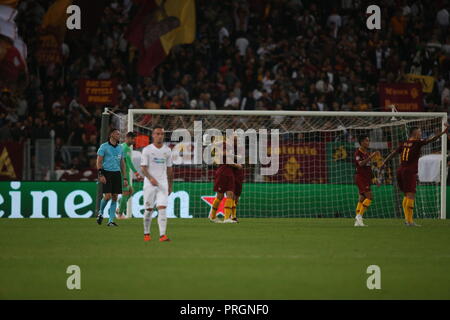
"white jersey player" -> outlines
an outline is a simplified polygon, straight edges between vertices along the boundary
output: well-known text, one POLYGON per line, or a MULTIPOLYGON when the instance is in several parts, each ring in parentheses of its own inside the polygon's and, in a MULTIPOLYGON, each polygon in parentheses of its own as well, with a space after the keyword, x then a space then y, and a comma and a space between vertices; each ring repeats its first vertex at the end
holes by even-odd
POLYGON ((159 241, 170 241, 166 234, 167 222, 167 217, 166 210, 168 202, 168 197, 172 191, 173 174, 172 167, 171 149, 163 144, 164 138, 164 129, 160 126, 153 127, 152 137, 153 143, 144 148, 142 153, 141 164, 142 171, 144 175, 144 186, 143 190, 144 196, 144 241, 151 241, 150 230, 153 210, 156 207, 158 211, 158 222, 160 234, 159 241))

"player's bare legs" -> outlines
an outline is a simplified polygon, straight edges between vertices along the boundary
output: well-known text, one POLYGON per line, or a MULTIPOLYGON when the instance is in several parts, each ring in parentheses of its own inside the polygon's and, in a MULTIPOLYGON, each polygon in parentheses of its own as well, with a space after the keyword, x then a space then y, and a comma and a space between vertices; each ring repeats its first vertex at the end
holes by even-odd
POLYGON ((218 222, 222 222, 217 218, 217 211, 219 206, 221 202, 224 197, 224 193, 220 192, 217 192, 216 196, 213 202, 211 210, 208 217, 210 221, 218 223, 218 222))
POLYGON ((363 222, 363 215, 370 205, 372 201, 373 196, 371 191, 370 191, 359 195, 359 199, 356 210, 355 226, 366 226, 363 222))

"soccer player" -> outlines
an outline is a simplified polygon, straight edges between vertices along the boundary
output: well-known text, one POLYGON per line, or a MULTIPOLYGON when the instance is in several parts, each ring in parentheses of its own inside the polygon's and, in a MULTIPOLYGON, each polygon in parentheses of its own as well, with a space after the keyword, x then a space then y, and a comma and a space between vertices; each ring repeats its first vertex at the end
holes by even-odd
POLYGON ((235 173, 234 177, 235 181, 234 198, 233 197, 234 202, 232 207, 231 218, 234 222, 238 222, 236 210, 237 205, 239 201, 240 196, 242 192, 242 188, 244 180, 245 173, 243 168, 242 167, 240 168, 236 167, 235 169, 235 173))
POLYGON ((360 146, 354 153, 354 161, 356 169, 355 176, 355 182, 358 188, 359 194, 359 198, 356 210, 356 214, 354 226, 357 227, 366 226, 363 222, 363 215, 370 205, 373 199, 371 188, 372 174, 371 163, 373 158, 380 155, 379 151, 370 153, 369 150, 370 139, 366 134, 357 138, 360 146))
MULTIPOLYGON (((234 176, 235 180, 234 201, 232 209, 231 218, 231 219, 237 223, 238 221, 236 211, 237 205, 239 201, 240 196, 242 192, 243 183, 245 178, 245 172, 243 166, 236 166, 234 171, 235 175, 234 176)), ((238 139, 237 135, 234 135, 234 151, 235 159, 238 159, 239 155, 238 154, 238 139)))
POLYGON ((122 188, 122 195, 116 217, 119 219, 123 219, 126 211, 127 205, 129 199, 132 195, 134 191, 130 182, 130 170, 135 174, 136 178, 140 178, 140 176, 133 164, 131 155, 132 153, 130 146, 134 144, 136 135, 132 132, 128 132, 125 139, 125 142, 121 145, 123 150, 126 168, 126 177, 129 184, 125 187, 124 185, 122 188))
POLYGON ((172 191, 173 179, 172 161, 170 148, 163 144, 164 140, 164 129, 160 126, 154 126, 152 133, 153 143, 144 148, 142 153, 141 164, 142 172, 144 176, 144 204, 145 208, 144 215, 144 241, 151 241, 150 230, 153 210, 156 207, 158 211, 158 222, 160 234, 159 242, 170 241, 166 234, 167 222, 166 210, 168 203, 168 197, 172 191))
POLYGON ((216 157, 222 157, 222 161, 218 168, 214 174, 214 184, 213 189, 216 194, 209 217, 210 221, 217 223, 221 222, 217 217, 217 212, 219 205, 226 194, 226 198, 224 208, 224 218, 223 223, 236 223, 237 219, 232 220, 233 206, 236 211, 235 197, 236 185, 240 186, 236 182, 236 170, 242 170, 242 166, 239 164, 227 163, 227 142, 218 143, 218 148, 223 151, 216 157))
POLYGON ((420 157, 422 146, 435 141, 448 132, 448 124, 445 124, 445 129, 440 133, 429 139, 421 139, 422 135, 421 129, 417 127, 412 127, 409 132, 409 139, 401 144, 387 156, 382 165, 382 169, 388 161, 390 161, 396 153, 400 153, 401 161, 400 167, 397 170, 397 182, 400 190, 405 194, 402 203, 406 226, 419 226, 413 221, 414 205, 416 189, 416 184, 418 168, 418 161, 420 157))
POLYGON ((117 226, 114 220, 118 194, 122 193, 122 177, 123 179, 123 184, 125 187, 129 184, 126 177, 125 164, 122 147, 119 143, 120 133, 118 129, 111 129, 109 136, 109 140, 101 145, 97 153, 97 167, 99 176, 99 180, 103 185, 103 197, 100 204, 100 210, 97 219, 97 223, 100 225, 103 219, 103 212, 107 202, 111 199, 111 205, 109 209, 109 221, 107 226, 117 226))

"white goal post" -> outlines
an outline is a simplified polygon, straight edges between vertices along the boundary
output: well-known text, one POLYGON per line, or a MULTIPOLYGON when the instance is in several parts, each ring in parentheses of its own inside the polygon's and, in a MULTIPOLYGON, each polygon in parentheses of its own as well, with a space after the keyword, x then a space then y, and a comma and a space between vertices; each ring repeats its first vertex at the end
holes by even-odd
MULTIPOLYGON (((189 121, 194 118, 217 119, 232 126, 228 129, 238 129, 232 127, 233 120, 250 117, 260 124, 266 125, 266 129, 280 129, 286 133, 294 132, 305 133, 346 131, 357 132, 366 132, 372 129, 383 129, 384 133, 387 127, 414 125, 421 123, 425 123, 430 132, 435 133, 438 128, 444 129, 448 118, 447 113, 441 112, 349 112, 327 111, 251 111, 229 110, 174 110, 152 109, 129 109, 127 117, 127 131, 142 131, 142 134, 149 134, 152 121, 145 123, 140 121, 144 116, 158 117, 158 123, 165 127, 165 120, 178 116, 180 128, 185 124, 183 120, 189 121), (293 118, 296 124, 292 124, 293 118), (305 125, 304 129, 301 124, 305 125)), ((440 140, 440 181, 437 185, 440 195, 438 201, 440 208, 438 216, 442 219, 446 219, 446 192, 447 170, 447 135, 443 135, 440 140)), ((394 135, 398 141, 408 138, 403 134, 404 130, 400 133, 391 133, 391 139, 394 135)), ((127 217, 132 217, 131 197, 127 213, 127 217)), ((392 140, 385 143, 393 143, 392 140)))

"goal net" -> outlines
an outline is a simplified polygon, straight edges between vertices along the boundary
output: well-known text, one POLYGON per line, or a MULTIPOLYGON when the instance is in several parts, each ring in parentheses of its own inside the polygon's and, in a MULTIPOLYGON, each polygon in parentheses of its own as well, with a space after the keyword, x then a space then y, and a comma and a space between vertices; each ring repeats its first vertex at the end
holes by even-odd
MULTIPOLYGON (((354 152, 359 146, 357 138, 362 134, 370 137, 370 151, 380 151, 381 157, 375 158, 371 168, 374 174, 372 189, 374 200, 364 217, 389 218, 403 217, 401 202, 403 195, 398 188, 395 173, 401 157, 395 156, 383 171, 378 170, 384 157, 407 138, 410 127, 422 128, 423 138, 428 138, 440 132, 448 116, 444 113, 341 112, 297 112, 172 110, 150 110, 130 109, 128 115, 114 115, 113 120, 124 136, 127 131, 133 131, 139 135, 133 151, 133 159, 138 169, 142 148, 151 143, 151 129, 157 124, 163 126, 166 133, 165 142, 172 149, 174 166, 174 189, 169 198, 168 217, 208 217, 215 194, 213 190, 213 179, 216 166, 202 159, 202 154, 207 152, 210 136, 208 129, 215 129, 223 135, 231 131, 241 129, 239 137, 243 136, 245 156, 244 160, 245 181, 237 209, 237 217, 354 217, 359 192, 354 182, 355 167, 353 161, 354 152), (179 137, 179 130, 190 133, 190 138, 183 140, 179 137), (266 170, 275 164, 275 158, 277 162, 277 170, 266 170), (266 128, 267 140, 261 139, 266 128), (249 158, 255 155, 256 148, 257 162, 249 158)), ((442 138, 423 147, 420 161, 414 215, 420 218, 444 218, 446 193, 446 135, 442 138)), ((128 206, 128 216, 141 217, 143 212, 142 181, 133 181, 135 193, 128 206)), ((223 204, 217 214, 223 214, 223 204)))

